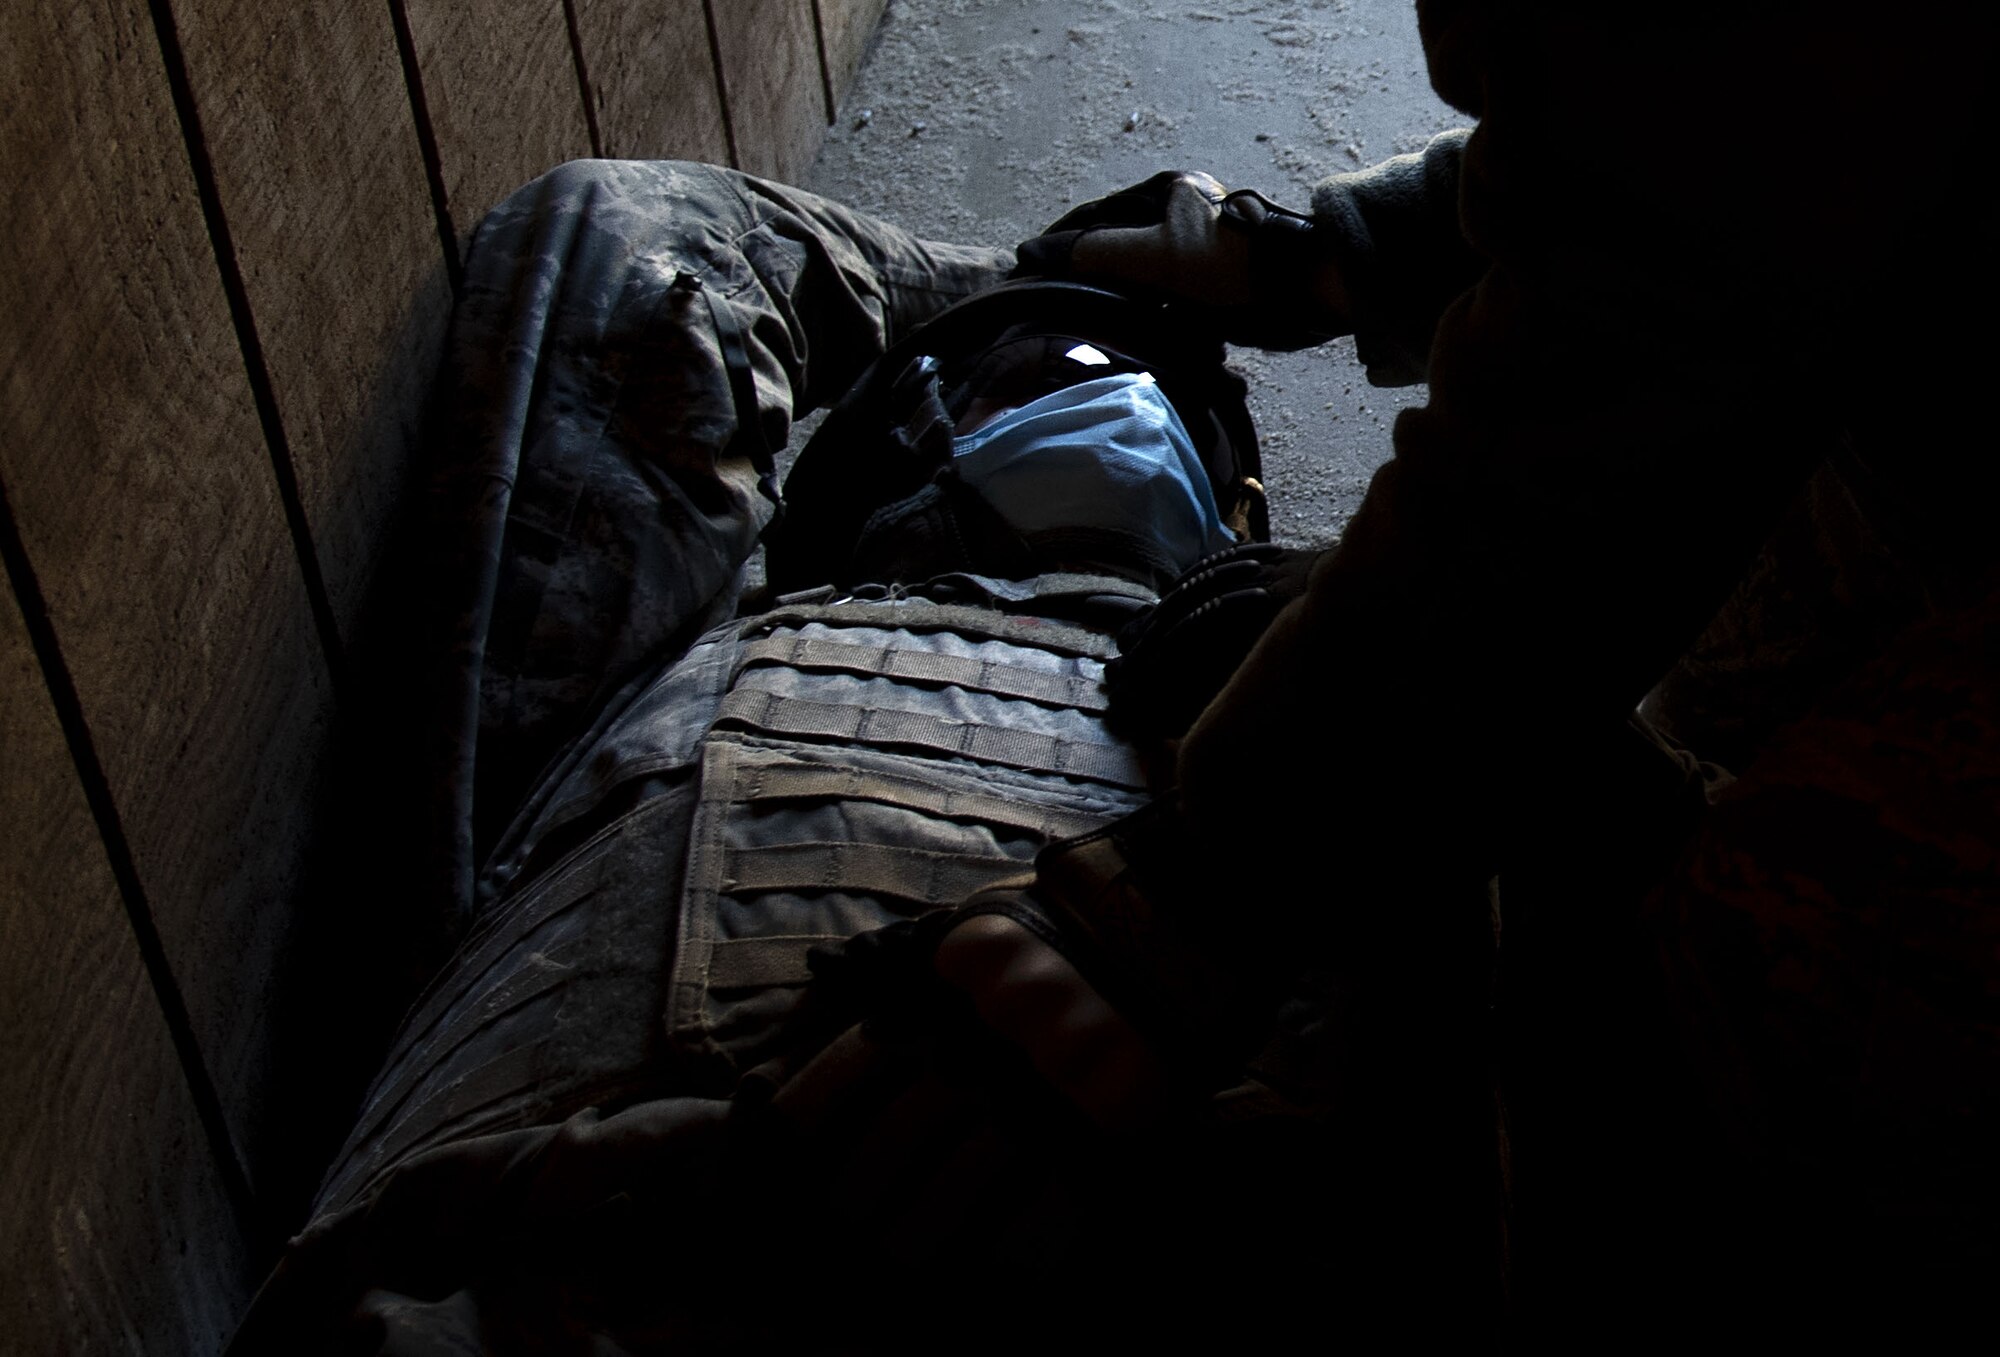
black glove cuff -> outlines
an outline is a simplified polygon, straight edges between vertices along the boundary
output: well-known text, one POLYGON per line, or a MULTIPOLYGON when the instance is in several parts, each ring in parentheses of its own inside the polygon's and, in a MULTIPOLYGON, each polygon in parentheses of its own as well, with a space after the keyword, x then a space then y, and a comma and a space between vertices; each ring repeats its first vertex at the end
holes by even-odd
POLYGON ((1135 738, 1180 739, 1229 680, 1281 610, 1305 591, 1311 570, 1321 552, 1257 543, 1228 548, 1197 563, 1154 605, 1126 624, 1117 637, 1120 654, 1107 664, 1103 681, 1112 721, 1135 738))
POLYGON ((1250 320, 1254 334, 1231 335, 1233 341, 1268 349, 1287 351, 1311 347, 1351 332, 1345 318, 1318 304, 1313 289, 1301 285, 1334 262, 1333 244, 1308 215, 1278 205, 1254 190, 1238 190, 1225 197, 1219 211, 1222 225, 1248 235, 1251 290, 1255 299, 1250 320))
POLYGON ((1066 279, 1073 275, 1073 255, 1076 242, 1088 232, 1084 229, 1048 232, 1020 242, 1016 248, 1016 265, 1009 275, 1010 279, 1037 278, 1066 279))

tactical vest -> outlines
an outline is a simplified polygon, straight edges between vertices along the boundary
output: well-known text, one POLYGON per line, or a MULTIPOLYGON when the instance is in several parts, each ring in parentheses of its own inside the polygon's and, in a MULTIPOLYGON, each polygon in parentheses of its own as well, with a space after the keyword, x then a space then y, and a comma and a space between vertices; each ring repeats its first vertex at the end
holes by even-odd
POLYGON ((710 632, 664 673, 623 700, 574 749, 504 838, 485 876, 493 906, 411 1015, 320 1198, 322 1211, 355 1199, 397 1163, 433 1144, 563 1118, 581 1107, 676 1094, 720 1096, 780 1041, 808 978, 811 948, 960 902, 987 884, 1022 870, 1048 841, 1090 831, 1144 803, 1146 781, 1133 751, 1106 728, 1099 679, 1118 617, 1152 597, 1128 581, 1063 575, 1019 583, 956 575, 921 586, 799 598, 710 632))

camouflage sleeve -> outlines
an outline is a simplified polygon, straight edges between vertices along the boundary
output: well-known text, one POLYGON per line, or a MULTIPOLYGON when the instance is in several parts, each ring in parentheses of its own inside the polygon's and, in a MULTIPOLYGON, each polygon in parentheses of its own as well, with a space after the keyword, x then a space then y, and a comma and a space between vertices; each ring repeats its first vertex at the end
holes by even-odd
POLYGON ((525 186, 489 216, 475 238, 434 407, 434 484, 430 501, 441 635, 451 654, 434 705, 444 791, 433 833, 448 846, 445 889, 464 913, 476 864, 546 763, 622 690, 733 609, 740 571, 768 516, 750 450, 783 447, 793 417, 835 398, 900 331, 1004 275, 1002 252, 927 242, 802 191, 711 166, 674 162, 579 161, 525 186))

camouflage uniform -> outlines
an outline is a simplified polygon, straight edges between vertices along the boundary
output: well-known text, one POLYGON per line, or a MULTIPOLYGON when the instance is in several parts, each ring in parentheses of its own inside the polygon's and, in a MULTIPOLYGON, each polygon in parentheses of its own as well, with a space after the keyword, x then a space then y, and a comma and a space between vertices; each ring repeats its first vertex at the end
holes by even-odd
MULTIPOLYGON (((1885 1228, 1959 1270, 1993 1221, 1982 1144, 1993 1086, 1992 781, 1975 753, 1991 743, 1989 460, 1956 455, 1956 412, 1863 399, 1872 387, 1975 392, 1989 354, 1908 342, 1947 334, 1986 213, 1960 171, 1985 42, 1969 10, 1937 16, 1969 30, 1890 62, 1901 98, 1861 97, 1846 73, 1877 55, 1879 29, 1838 5, 1810 23, 1756 7, 1718 34, 1645 17, 1579 19, 1555 5, 1426 4, 1434 83, 1483 125, 1451 163, 1446 261, 1398 256, 1355 183, 1328 185, 1314 205, 1389 282, 1356 300, 1422 296, 1419 316, 1356 316, 1385 374, 1427 353, 1433 402, 1398 421, 1397 449, 1344 542, 1188 741, 1180 770, 1197 825, 1244 865, 1253 898, 1315 913, 1307 929, 1266 910, 1259 930, 1291 947, 1303 930, 1336 949, 1371 1039, 1391 1042, 1438 992, 1423 960, 1439 900, 1465 900, 1485 927, 1483 881, 1503 856, 1517 883, 1562 879, 1520 915, 1527 989, 1527 1136, 1564 1191, 1607 1198, 1534 1227, 1568 1236, 1544 1254, 1542 1296, 1610 1286, 1571 1322, 1656 1306, 1680 1284, 1758 1286, 1757 1249, 1782 1254, 1829 1221, 1841 1227, 1801 1254, 1803 1272, 1856 1245, 1830 1289, 1881 1263, 1885 1228), (1882 651, 1894 621, 1863 625, 1783 701, 1759 698, 1735 730, 1765 751, 1709 818, 1652 766, 1628 776, 1612 746, 1632 705, 1699 637, 1826 458, 1845 439, 1850 491, 1944 619, 1882 651), (1776 126, 1804 100, 1841 130, 1751 162, 1706 166, 1699 193, 1673 173, 1690 138, 1718 146, 1746 120, 1776 126), (1802 47, 1822 54, 1815 85, 1758 83, 1802 47), (1323 772, 1312 796, 1247 794, 1287 786, 1299 767, 1323 772), (1915 190, 1883 193, 1875 167, 1899 161, 1915 190), (1779 721, 1819 705, 1797 741, 1770 735, 1779 721), (1664 113, 1630 126, 1605 115, 1636 103, 1664 113), (1853 1199, 1826 1172, 1859 1162, 1853 1199), (1715 1137, 1717 1121, 1749 1127, 1737 1146, 1715 1137), (1665 877, 1648 919, 1630 902, 1665 877), (1777 1163, 1768 1192, 1735 1193, 1777 1163), (1887 346, 1857 354, 1856 330, 1887 346)), ((760 515, 717 340, 703 338, 701 310, 739 295, 770 432, 841 330, 789 309, 819 281, 875 353, 897 295, 863 280, 913 250, 971 283, 1003 261, 895 242, 805 196, 682 167, 611 167, 519 214, 542 264, 469 288, 455 387, 467 419, 451 475, 481 529, 457 578, 479 581, 445 729, 457 738, 454 897, 473 910, 473 864, 510 838, 502 821, 591 711, 623 711, 631 683, 721 617, 760 515), (649 233, 643 202, 670 181, 739 225, 691 248, 575 228, 572 199, 649 233), (706 376, 661 402, 625 374, 671 373, 668 354, 706 376), (607 248, 639 267, 584 267, 572 311, 558 262, 607 248)), ((539 1219, 535 1184, 569 1174, 591 1185, 620 1153, 655 1167, 647 1189, 695 1218, 740 1206, 703 1181, 713 1101, 654 1099, 600 1123, 592 1115, 468 1141, 378 1180, 376 1238, 474 1234, 489 1221, 462 1203, 508 1201, 512 1226, 539 1219)), ((648 1057, 575 1040, 605 1029, 579 1010, 537 1058, 581 1073, 551 1104, 638 1097, 615 1077, 648 1057)), ((648 1014, 658 981, 603 959, 671 950, 634 910, 604 916, 597 991, 648 1014)), ((303 1275, 339 1276, 360 1206, 302 1246, 303 1275)), ((1727 681, 1687 704, 1683 735, 1726 727, 1727 681)), ((1738 672, 1725 637, 1685 667, 1697 676, 1738 672)), ((1740 637, 1769 639, 1755 598, 1737 608, 1740 637)), ((1839 537, 1847 520, 1812 511, 1800 536, 1839 537)), ((444 1069, 441 1106, 483 1095, 444 1069)), ((681 861, 670 838, 628 878, 681 861)), ((544 994, 584 992, 556 961, 544 994)), ((386 1314, 421 1286, 363 1302, 386 1314)), ((1914 592, 1892 579, 1887 617, 1914 592)), ((1819 571, 1836 596, 1858 576, 1819 571)))
POLYGON ((435 569, 458 664, 445 678, 436 728, 448 742, 441 837, 452 844, 451 889, 463 922, 472 909, 473 875, 540 772, 623 685, 734 611, 741 573, 772 510, 759 491, 754 449, 784 447, 793 416, 836 399, 889 342, 954 301, 999 281, 1011 261, 999 251, 932 243, 798 190, 703 165, 666 162, 573 162, 534 182, 496 209, 479 229, 441 382, 435 536, 450 547, 435 569), (746 429, 725 355, 725 328, 737 334, 754 377, 755 429, 746 429))
MULTIPOLYGON (((892 1272, 948 1262, 935 1229, 909 1231, 904 1262, 867 1196, 841 1203, 846 1135, 810 1133, 813 1080, 789 1077, 848 1020, 840 985, 807 987, 815 948, 958 903, 1056 838, 1089 831, 1145 802, 1144 776, 1132 751, 1106 728, 1099 680, 1112 626, 1153 595, 1128 581, 1052 574, 1021 582, 958 574, 917 585, 795 596, 739 619, 739 576, 773 510, 759 485, 795 414, 835 399, 902 332, 1003 274, 1000 252, 929 243, 799 191, 705 165, 579 161, 524 187, 480 227, 441 385, 434 532, 451 664, 439 680, 450 905, 463 941, 409 1013, 312 1210, 236 1339, 238 1352, 466 1350, 601 1336, 595 1351, 787 1348, 827 1342, 828 1305, 892 1272)), ((1048 1195, 1034 1147, 1077 1136, 1044 1092, 1020 1086, 980 1145, 1030 1197, 1048 1195)), ((951 1060, 920 1088, 956 1128, 993 1124, 986 1087, 951 1060)), ((950 1023, 928 1008, 893 1055, 920 1071, 950 1023)))
MULTIPOLYGON (((1097 829, 1149 799, 1137 754, 1106 725, 1100 678, 1112 628, 1152 593, 1128 581, 1058 574, 1010 581, 959 574, 837 598, 818 592, 735 617, 737 574, 770 512, 757 487, 759 446, 781 446, 791 412, 835 397, 900 331, 1000 274, 999 254, 917 241, 809 195, 704 165, 590 162, 566 166, 523 190, 485 222, 475 244, 443 385, 438 512, 455 645, 441 708, 450 796, 443 810, 464 940, 407 1017, 312 1210, 236 1337, 236 1352, 935 1350, 1019 1350, 1057 1320, 1109 1344, 1240 1324, 1235 1295, 1285 1279, 1284 1297, 1312 1303, 1321 1277, 1361 1262, 1373 1240, 1325 1233, 1306 1248, 1275 1226, 1340 1159, 1301 1108, 1253 1079, 1159 1141, 1107 1143, 937 989, 908 916, 934 920, 1056 839, 1097 829), (745 341, 763 439, 743 439, 731 333, 745 341), (1022 1290, 995 1313, 986 1278, 1002 1273, 1022 1290)), ((1305 1069, 1326 1028, 1308 1003, 1266 1057, 1272 1068, 1305 1069)))

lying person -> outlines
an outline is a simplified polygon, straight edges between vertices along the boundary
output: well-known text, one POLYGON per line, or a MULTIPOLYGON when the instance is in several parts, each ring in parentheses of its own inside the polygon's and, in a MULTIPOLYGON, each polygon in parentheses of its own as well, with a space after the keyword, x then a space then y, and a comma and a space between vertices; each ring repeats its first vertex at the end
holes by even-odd
MULTIPOLYGON (((1462 133, 1401 162, 1324 186, 1309 219, 1192 176, 1167 176, 1086 209, 1022 251, 1024 264, 1168 296, 1153 326, 1012 312, 929 353, 900 346, 912 325, 1001 279, 1004 257, 919 242, 804 195, 697 166, 573 165, 514 199, 479 238, 445 400, 467 582, 445 831, 470 938, 411 1018, 303 1235, 245 1325, 246 1352, 333 1330, 362 1345, 845 1346, 954 1345, 1018 1343, 1067 1306, 1111 1337, 1227 1334, 1245 1295, 1282 1308, 1478 1334, 1501 1313, 1503 1182, 1491 1079, 1495 861, 1511 939, 1510 1088, 1526 1108, 1535 1325, 1568 1330, 1686 1293, 1685 1324, 1759 1294, 1762 1250, 1838 1209, 1767 1148, 1825 1089, 1856 1088, 1833 1043, 1797 1090, 1732 1066, 1713 1000, 1790 1041, 1858 1015, 1836 992, 1871 925, 1835 914, 1783 924, 1832 967, 1795 986, 1738 936, 1772 838, 1739 837, 1768 804, 1829 805, 1812 739, 1866 752, 1881 721, 1827 713, 1710 822, 1711 771, 1610 709, 1504 814, 1487 749, 1581 717, 1523 709, 1513 730, 1469 729, 1458 695, 1482 677, 1388 645, 1346 657, 1339 637, 1431 635, 1447 613, 1285 614, 1259 654, 1289 656, 1280 690, 1266 662, 1207 705, 1315 562, 1256 546, 1254 437, 1186 344, 1144 344, 1200 315, 1208 335, 1292 348, 1357 326, 1374 376, 1422 376, 1433 333, 1509 300, 1456 227, 1462 133), (775 504, 774 459, 793 413, 834 401, 873 363, 791 477, 769 564, 781 593, 739 619, 734 582, 775 504), (1681 991, 1663 995, 1632 906, 1661 880, 1681 991), (1709 1112, 1715 1087, 1782 1109, 1741 1155, 1709 1112), (1273 736, 1351 722, 1357 756, 1273 736), (1177 778, 1164 737, 1206 708, 1177 778), (1328 704, 1365 674, 1374 700, 1328 704)), ((1861 1142, 1903 1147, 1863 1166, 1868 1209, 1816 1246, 1863 1237, 1867 1219, 1933 1219, 1912 1260, 1960 1260, 1978 1209, 1949 1202, 1982 1095, 1931 1076, 1893 1110, 1872 1095, 1817 1123, 1808 1166, 1861 1142), (1938 1164, 1923 1168, 1904 1142, 1928 1125, 1943 1136, 1938 1164)), ((1481 462, 1447 485, 1425 455, 1393 463, 1339 568, 1490 557, 1496 572, 1433 578, 1459 608, 1501 589, 1485 628, 1542 601, 1505 592, 1506 565, 1558 566, 1559 549, 1479 518, 1481 462), (1462 533, 1411 508, 1443 485, 1462 533)), ((1906 975, 1893 990, 1950 1002, 1877 1011, 1897 1049, 1938 1051, 1972 990, 1906 975)), ((1957 691, 1950 628, 1987 625, 1976 607, 1884 671, 1895 704, 1957 691)), ((1817 1294, 1857 1266, 1786 1257, 1778 1296, 1817 1294)), ((1493 365, 1446 372, 1448 389, 1509 401, 1499 326, 1493 365)), ((1487 509, 1544 510, 1532 476, 1495 487, 1487 509)), ((1912 843, 1909 826, 1881 819, 1849 846, 1912 843)), ((1449 402, 1412 430, 1448 440, 1449 402)))
MULTIPOLYGON (((449 599, 457 677, 440 709, 451 888, 467 926, 463 943, 409 1015, 312 1212, 239 1334, 235 1352, 983 1347, 1016 1344, 1063 1313, 1106 1340, 1235 1328, 1242 1290, 1287 1278, 1301 1303, 1334 1271, 1363 1273, 1376 1241, 1296 1218, 1343 1153, 1311 1116, 1313 1063, 1276 1053, 1294 1076, 1186 1081, 1052 949, 1020 950, 994 915, 938 941, 984 887, 1019 879, 1038 854, 1146 806, 1148 746, 1110 714, 1103 669, 1164 588, 1216 558, 1276 577, 1284 555, 1264 546, 1255 436, 1215 331, 1158 306, 1067 283, 1003 283, 1006 255, 920 241, 809 195, 703 165, 587 162, 561 168, 512 198, 479 231, 440 396, 449 599), (789 477, 779 520, 773 475, 794 413, 839 401, 789 477), (748 604, 737 583, 762 534, 772 583, 748 604), (991 1296, 977 1261, 1003 1266, 1027 1294, 991 1296), (1063 1060, 1040 1068, 1023 1050, 1061 1047, 1063 1060)), ((1422 1199, 1450 1192, 1462 1208, 1427 1282, 1480 1300, 1450 1307, 1451 1323, 1490 1324, 1497 1214, 1490 1091, 1464 1068, 1458 1167, 1428 1166, 1422 1199)), ((1309 1047, 1323 1026, 1308 1005, 1276 1046, 1309 1047)))

